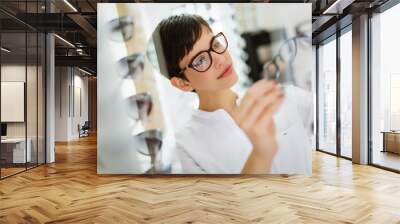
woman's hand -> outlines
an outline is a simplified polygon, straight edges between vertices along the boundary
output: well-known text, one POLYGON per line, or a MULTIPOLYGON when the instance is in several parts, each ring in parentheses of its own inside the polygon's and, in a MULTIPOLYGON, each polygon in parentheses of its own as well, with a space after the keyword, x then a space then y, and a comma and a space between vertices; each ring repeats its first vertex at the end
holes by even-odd
POLYGON ((261 173, 265 174, 270 171, 273 159, 278 149, 275 130, 275 125, 273 119, 273 115, 282 103, 283 99, 283 92, 280 85, 273 81, 261 80, 250 87, 239 105, 231 113, 231 115, 240 128, 246 133, 253 145, 253 150, 242 171, 242 173, 261 173))

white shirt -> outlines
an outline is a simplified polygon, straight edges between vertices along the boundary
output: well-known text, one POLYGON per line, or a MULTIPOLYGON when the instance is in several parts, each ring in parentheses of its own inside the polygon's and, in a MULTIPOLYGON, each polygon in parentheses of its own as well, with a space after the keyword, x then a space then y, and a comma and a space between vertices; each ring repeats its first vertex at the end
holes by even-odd
POLYGON ((311 92, 306 91, 300 88, 290 85, 284 87, 285 99, 274 118, 277 131, 278 151, 272 163, 271 173, 276 174, 304 174, 311 175, 312 171, 312 146, 311 142, 312 138, 311 131, 312 130, 311 125, 314 119, 313 112, 313 100, 311 92))
POLYGON ((177 152, 182 168, 182 173, 193 174, 203 173, 212 174, 239 174, 241 171, 252 149, 252 144, 244 132, 236 124, 230 115, 223 108, 212 112, 208 112, 199 110, 195 110, 189 123, 176 133, 177 152))
MULTIPOLYGON (((240 174, 252 150, 252 145, 248 137, 237 125, 231 116, 222 108, 212 112, 208 112, 199 110, 195 110, 191 118, 183 128, 176 133, 177 153, 182 169, 181 173, 190 174, 197 174, 201 173, 214 174, 240 174)), ((309 105, 313 98, 305 91, 293 86, 285 86, 285 100, 275 116, 275 121, 277 130, 278 152, 274 159, 272 164, 271 173, 300 174, 311 174, 311 156, 312 151, 310 139, 306 127, 310 116, 312 117, 312 107, 309 105)))

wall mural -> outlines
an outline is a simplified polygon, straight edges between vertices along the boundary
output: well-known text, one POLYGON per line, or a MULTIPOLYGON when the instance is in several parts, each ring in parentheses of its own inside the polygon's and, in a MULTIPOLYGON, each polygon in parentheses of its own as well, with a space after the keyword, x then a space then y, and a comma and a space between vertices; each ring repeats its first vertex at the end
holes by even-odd
POLYGON ((98 174, 264 174, 268 173, 311 174, 311 162, 314 109, 311 70, 311 4, 221 3, 171 3, 167 4, 147 3, 98 3, 98 174), (256 91, 264 93, 250 100, 256 91))

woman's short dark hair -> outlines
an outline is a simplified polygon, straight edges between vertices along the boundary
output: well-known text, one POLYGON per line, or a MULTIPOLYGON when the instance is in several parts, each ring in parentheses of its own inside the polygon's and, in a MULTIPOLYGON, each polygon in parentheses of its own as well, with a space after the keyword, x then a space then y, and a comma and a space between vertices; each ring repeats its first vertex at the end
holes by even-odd
POLYGON ((183 57, 187 54, 192 50, 195 43, 200 37, 202 33, 202 26, 206 27, 210 32, 211 29, 208 23, 201 17, 197 15, 186 14, 177 15, 171 16, 163 20, 159 23, 157 28, 159 32, 164 55, 166 61, 169 78, 176 77, 186 79, 183 73, 179 74, 181 70, 179 66, 179 62, 183 59, 183 57))

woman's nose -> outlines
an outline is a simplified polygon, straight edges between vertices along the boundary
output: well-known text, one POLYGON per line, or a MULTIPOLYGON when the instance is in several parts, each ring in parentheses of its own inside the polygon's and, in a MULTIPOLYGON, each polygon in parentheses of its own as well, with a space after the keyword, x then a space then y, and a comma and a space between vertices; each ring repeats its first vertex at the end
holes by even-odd
POLYGON ((213 63, 215 68, 218 69, 222 68, 225 60, 224 54, 226 53, 220 54, 213 52, 211 52, 211 55, 213 59, 213 63))

